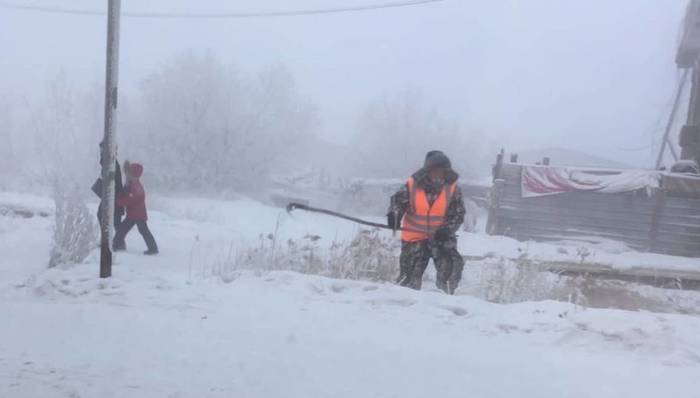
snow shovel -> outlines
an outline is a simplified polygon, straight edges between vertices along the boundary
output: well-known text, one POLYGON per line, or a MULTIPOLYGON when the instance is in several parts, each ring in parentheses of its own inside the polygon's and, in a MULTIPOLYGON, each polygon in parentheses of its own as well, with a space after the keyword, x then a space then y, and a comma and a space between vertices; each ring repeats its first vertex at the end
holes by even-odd
MULTIPOLYGON (((425 231, 420 231, 412 229, 400 227, 395 229, 387 225, 364 220, 326 209, 317 208, 303 204, 297 203, 289 203, 286 208, 288 213, 298 209, 316 213, 320 213, 347 220, 363 225, 365 225, 383 229, 388 229, 395 232, 398 230, 403 231, 423 233, 425 231)), ((398 279, 394 283, 398 285, 402 284, 406 279, 408 275, 400 275, 398 279)), ((451 289, 448 282, 448 291, 453 292, 453 289, 451 289)), ((447 293, 452 294, 454 293, 447 293)))
POLYGON ((320 213, 347 220, 363 225, 395 231, 403 231, 419 233, 424 233, 422 231, 400 227, 395 229, 385 224, 367 221, 330 210, 318 208, 299 203, 292 202, 287 205, 286 209, 288 213, 298 209, 316 213, 320 213))

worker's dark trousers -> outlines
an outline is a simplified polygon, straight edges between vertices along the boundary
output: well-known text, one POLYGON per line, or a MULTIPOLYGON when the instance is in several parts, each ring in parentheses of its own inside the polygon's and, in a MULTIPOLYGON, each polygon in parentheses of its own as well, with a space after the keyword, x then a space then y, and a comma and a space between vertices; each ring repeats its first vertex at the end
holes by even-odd
POLYGON ((159 251, 155 240, 150 230, 149 229, 146 221, 140 221, 132 220, 127 218, 122 222, 117 230, 113 243, 113 250, 124 250, 126 246, 125 243, 125 238, 131 229, 136 225, 140 234, 142 235, 149 251, 159 251))
POLYGON ((464 261, 457 249, 456 238, 444 242, 436 242, 429 240, 410 242, 403 241, 400 259, 400 275, 397 282, 401 285, 420 290, 422 283, 423 273, 432 257, 437 273, 436 286, 449 294, 453 294, 461 279, 464 265, 464 261))

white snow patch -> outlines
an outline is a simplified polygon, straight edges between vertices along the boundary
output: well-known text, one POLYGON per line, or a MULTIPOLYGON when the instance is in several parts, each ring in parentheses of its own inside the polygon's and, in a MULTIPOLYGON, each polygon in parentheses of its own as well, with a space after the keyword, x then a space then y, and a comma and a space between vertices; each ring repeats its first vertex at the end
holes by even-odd
MULTIPOLYGON (((620 397, 697 397, 697 376, 700 372, 700 318, 696 316, 594 309, 553 301, 495 304, 465 295, 449 296, 431 290, 418 292, 387 284, 340 280, 286 272, 240 271, 227 281, 215 277, 207 267, 233 244, 255 241, 258 233, 272 232, 280 216, 279 233, 294 238, 310 232, 322 235, 324 241, 352 235, 355 227, 342 222, 305 214, 288 215, 247 200, 228 202, 165 200, 155 202, 149 223, 162 250, 156 258, 141 255, 144 245, 136 230, 128 237, 128 252, 117 254, 113 278, 99 280, 96 251, 86 263, 63 269, 45 270, 51 231, 51 219, 0 217, 0 273, 0 311, 4 321, 0 330, 0 396, 17 397, 273 397, 465 397, 620 397)), ((464 235, 464 245, 479 243, 505 257, 523 245, 475 234, 464 235)))

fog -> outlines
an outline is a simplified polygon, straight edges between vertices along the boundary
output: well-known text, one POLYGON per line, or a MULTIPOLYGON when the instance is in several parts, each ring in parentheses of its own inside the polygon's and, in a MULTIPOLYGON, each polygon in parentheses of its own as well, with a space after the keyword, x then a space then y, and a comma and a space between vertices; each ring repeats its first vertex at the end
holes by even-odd
MULTIPOLYGON (((579 151, 636 167, 652 167, 679 74, 673 60, 685 3, 653 0, 617 1, 471 1, 447 0, 423 5, 308 16, 224 19, 178 19, 122 18, 120 66, 119 157, 141 159, 156 182, 173 189, 212 189, 250 185, 260 176, 314 172, 346 177, 403 177, 420 166, 424 152, 444 148, 465 178, 487 177, 496 150, 520 151, 556 148, 579 151)), ((2 173, 38 181, 70 174, 85 182, 97 174, 97 143, 101 140, 106 20, 100 16, 58 14, 0 8, 0 132, 3 142, 2 173)), ((248 12, 339 7, 374 2, 345 0, 177 1, 124 1, 122 11, 203 13, 248 12)), ((33 1, 22 4, 94 10, 106 8, 105 2, 74 0, 69 2, 33 1)))
POLYGON ((700 0, 0 0, 0 397, 252 397, 352 398, 378 397, 697 398, 700 370, 700 181, 700 134, 700 0), (122 2, 117 97, 113 73, 106 73, 108 9, 122 2), (678 109, 669 142, 684 158, 672 165, 672 152, 656 166, 671 108, 678 109), (691 118, 689 94, 677 95, 690 70, 694 76, 691 118), (686 69, 681 76, 675 62, 679 39, 686 69), (687 29, 680 30, 688 7, 687 29))

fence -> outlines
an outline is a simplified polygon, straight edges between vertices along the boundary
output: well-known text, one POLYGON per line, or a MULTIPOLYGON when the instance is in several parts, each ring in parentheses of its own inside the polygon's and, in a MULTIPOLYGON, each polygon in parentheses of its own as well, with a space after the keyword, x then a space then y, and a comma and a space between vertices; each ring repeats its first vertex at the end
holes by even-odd
POLYGON ((636 250, 693 257, 700 257, 700 178, 666 173, 661 176, 661 188, 639 190, 632 192, 611 194, 579 191, 539 197, 523 197, 521 184, 522 164, 504 163, 501 156, 494 170, 494 184, 491 195, 487 233, 497 235, 505 235, 521 240, 537 240, 541 241, 567 239, 587 241, 613 240, 625 243, 636 250))

